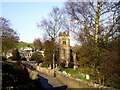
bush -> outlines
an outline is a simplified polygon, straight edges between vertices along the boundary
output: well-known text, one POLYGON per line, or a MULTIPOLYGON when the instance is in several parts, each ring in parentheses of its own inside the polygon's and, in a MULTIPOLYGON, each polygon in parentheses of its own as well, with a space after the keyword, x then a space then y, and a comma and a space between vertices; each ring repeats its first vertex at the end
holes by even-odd
POLYGON ((8 59, 12 60, 12 56, 8 58, 8 59))
POLYGON ((89 45, 85 46, 85 45, 80 48, 77 54, 78 56, 80 67, 82 69, 86 68, 87 70, 88 68, 91 70, 84 72, 92 75, 95 77, 94 81, 95 79, 96 83, 102 84, 108 86, 106 85, 112 86, 109 84, 113 84, 117 83, 117 85, 120 80, 120 67, 119 69, 120 61, 117 59, 119 58, 118 53, 119 52, 116 46, 114 44, 113 47, 109 46, 109 43, 107 47, 106 45, 107 48, 99 47, 93 45, 89 45), (89 71, 93 71, 92 73, 89 71))
POLYGON ((21 58, 22 61, 26 61, 28 60, 24 57, 25 58, 21 58))
POLYGON ((30 60, 31 61, 36 61, 38 63, 42 63, 43 61, 43 57, 41 53, 39 52, 35 52, 32 56, 30 60))
POLYGON ((14 90, 30 90, 28 89, 33 90, 39 90, 41 87, 39 82, 38 79, 34 80, 32 80, 29 78, 29 74, 27 69, 26 69, 24 65, 19 62, 16 62, 15 64, 8 62, 1 62, 3 63, 2 66, 3 67, 2 74, 2 90, 8 90, 7 87, 12 86, 13 86, 14 90))
POLYGON ((61 63, 60 66, 61 68, 65 68, 65 63, 61 63))
POLYGON ((73 62, 69 62, 68 66, 69 68, 73 68, 74 65, 73 62))
POLYGON ((6 57, 2 56, 0 56, 0 60, 4 61, 7 60, 6 57))
POLYGON ((42 63, 41 67, 46 67, 47 69, 48 65, 47 63, 46 63, 42 63))
POLYGON ((12 53, 13 57, 12 55, 12 60, 20 60, 21 56, 20 58, 20 54, 18 50, 19 49, 15 49, 12 53))

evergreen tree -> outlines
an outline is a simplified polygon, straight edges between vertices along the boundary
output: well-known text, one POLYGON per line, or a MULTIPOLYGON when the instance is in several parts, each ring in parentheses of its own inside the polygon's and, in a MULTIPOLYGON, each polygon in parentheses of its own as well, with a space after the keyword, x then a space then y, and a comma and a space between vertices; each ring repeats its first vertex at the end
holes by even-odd
POLYGON ((12 56, 13 54, 12 59, 15 60, 20 60, 21 56, 20 58, 20 54, 18 50, 19 49, 15 49, 14 51, 13 49, 12 56))

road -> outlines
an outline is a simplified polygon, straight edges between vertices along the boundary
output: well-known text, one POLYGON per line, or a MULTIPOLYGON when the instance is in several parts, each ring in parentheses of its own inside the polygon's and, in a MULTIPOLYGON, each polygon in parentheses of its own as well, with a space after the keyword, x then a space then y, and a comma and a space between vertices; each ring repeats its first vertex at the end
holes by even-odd
POLYGON ((67 86, 63 84, 59 81, 55 79, 55 78, 44 74, 39 72, 39 79, 42 87, 46 90, 50 89, 49 90, 55 89, 58 90, 66 90, 67 88, 67 86))
POLYGON ((38 78, 40 82, 41 87, 45 90, 67 90, 67 86, 63 84, 54 77, 46 75, 38 71, 33 67, 29 64, 27 63, 28 64, 24 63, 23 63, 26 67, 37 72, 38 72, 38 78))

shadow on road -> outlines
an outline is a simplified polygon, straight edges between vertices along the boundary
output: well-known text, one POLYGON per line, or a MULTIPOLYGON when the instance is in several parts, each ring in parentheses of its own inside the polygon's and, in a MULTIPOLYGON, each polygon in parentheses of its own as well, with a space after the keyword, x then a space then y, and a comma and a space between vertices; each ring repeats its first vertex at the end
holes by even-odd
POLYGON ((38 74, 38 79, 40 82, 41 88, 45 90, 66 90, 67 88, 67 86, 66 85, 57 87, 53 87, 50 83, 49 85, 48 79, 46 79, 46 78, 39 75, 38 74))
POLYGON ((63 86, 61 86, 53 88, 53 90, 67 90, 67 86, 65 85, 63 86))
POLYGON ((39 75, 38 76, 39 78, 38 79, 40 82, 41 88, 45 89, 43 90, 49 90, 47 89, 52 90, 53 86, 52 88, 52 85, 49 84, 47 79, 39 75))

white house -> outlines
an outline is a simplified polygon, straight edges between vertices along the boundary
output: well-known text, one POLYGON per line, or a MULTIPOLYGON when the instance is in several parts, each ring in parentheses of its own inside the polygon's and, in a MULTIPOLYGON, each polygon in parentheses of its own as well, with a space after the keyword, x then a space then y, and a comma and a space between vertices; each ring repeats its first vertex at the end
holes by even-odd
POLYGON ((32 56, 34 52, 34 49, 31 47, 26 47, 24 48, 20 48, 19 52, 22 53, 20 55, 24 56, 27 60, 28 62, 32 56))

